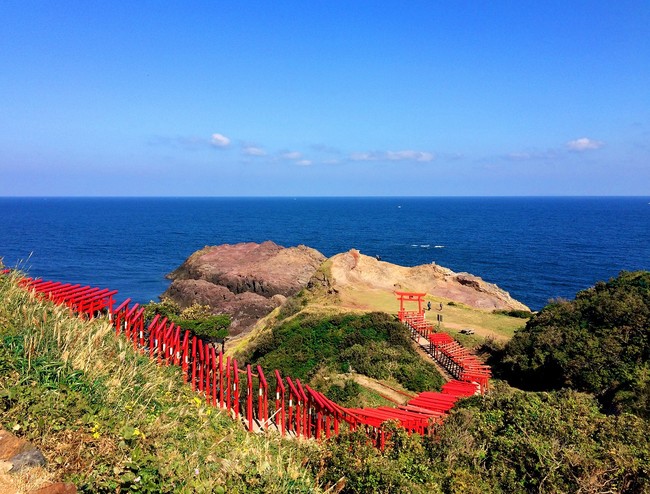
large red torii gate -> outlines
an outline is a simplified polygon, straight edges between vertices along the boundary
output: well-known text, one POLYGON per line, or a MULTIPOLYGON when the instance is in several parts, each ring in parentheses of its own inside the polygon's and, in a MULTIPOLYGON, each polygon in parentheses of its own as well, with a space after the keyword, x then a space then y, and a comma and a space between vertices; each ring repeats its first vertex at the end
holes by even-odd
POLYGON ((404 322, 407 316, 424 315, 424 309, 423 304, 426 293, 406 292, 396 291, 394 292, 398 299, 400 303, 400 308, 398 313, 399 321, 404 322), (418 302, 418 308, 417 312, 413 311, 407 311, 404 307, 405 302, 418 302))

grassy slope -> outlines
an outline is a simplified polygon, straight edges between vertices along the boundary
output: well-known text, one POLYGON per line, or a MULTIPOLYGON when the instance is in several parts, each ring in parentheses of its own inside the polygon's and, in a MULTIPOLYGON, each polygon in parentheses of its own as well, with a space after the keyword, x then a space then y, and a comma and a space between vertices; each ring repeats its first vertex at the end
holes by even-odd
MULTIPOLYGON (((442 314, 443 322, 440 329, 450 334, 464 345, 470 347, 478 346, 487 339, 505 342, 511 338, 515 331, 524 327, 526 320, 488 311, 475 309, 465 305, 452 302, 448 300, 428 295, 425 300, 431 302, 433 310, 425 312, 426 318, 433 324, 437 324, 437 314, 442 314), (458 333, 463 328, 472 328, 476 333, 470 336, 458 333), (442 302, 443 307, 442 311, 436 310, 442 302)), ((311 289, 305 290, 291 302, 299 312, 291 317, 306 318, 327 318, 350 314, 362 315, 371 311, 377 311, 396 315, 399 305, 394 293, 384 290, 375 290, 362 286, 338 287, 335 294, 323 284, 316 283, 311 289)), ((259 346, 262 341, 268 338, 272 327, 278 324, 277 320, 282 318, 277 310, 259 322, 252 332, 234 339, 227 346, 227 353, 242 356, 250 356, 251 350, 259 346)), ((369 406, 389 403, 377 394, 376 390, 364 387, 362 383, 363 392, 356 405, 369 406)), ((326 261, 321 267, 316 278, 331 280, 330 261, 326 261)), ((357 379, 354 375, 332 374, 325 378, 336 384, 340 384, 347 379, 357 379)), ((390 386, 405 390, 396 380, 389 378, 384 382, 390 386)), ((322 379, 318 383, 323 391, 327 388, 322 379)), ((282 340, 276 338, 276 345, 284 345, 282 340)), ((275 347, 275 352, 282 351, 281 347, 275 347)), ((390 388, 385 388, 384 393, 390 393, 390 388)), ((293 352, 297 348, 293 347, 289 350, 293 352)))
POLYGON ((82 491, 93 492, 137 491, 142 492, 219 492, 222 488, 230 492, 314 492, 315 478, 302 465, 317 445, 249 434, 225 414, 208 406, 183 383, 178 369, 158 366, 135 353, 125 341, 114 337, 111 326, 104 319, 88 323, 71 316, 65 309, 37 301, 7 276, 0 276, 0 425, 32 441, 42 450, 49 463, 44 477, 74 481, 82 491))
MULTIPOLYGON (((456 336, 459 330, 465 328, 473 328, 476 334, 471 337, 463 339, 462 344, 475 345, 483 343, 488 338, 504 342, 510 339, 515 331, 524 327, 526 320, 495 313, 489 311, 476 309, 444 298, 427 295, 424 303, 431 301, 432 309, 424 314, 432 324, 437 324, 437 314, 442 314, 444 319, 440 329, 456 336), (442 311, 437 310, 440 304, 444 305, 442 311)), ((396 315, 399 309, 399 304, 394 293, 390 291, 369 288, 363 285, 342 287, 338 285, 336 294, 329 293, 325 287, 317 285, 304 294, 310 307, 323 311, 351 311, 358 312, 377 311, 396 315)), ((325 279, 331 279, 331 261, 325 261, 319 271, 319 277, 325 279)), ((418 307, 414 304, 406 309, 413 310, 418 307)))
MULTIPOLYGON (((525 320, 474 308, 461 304, 449 305, 450 300, 427 295, 424 301, 431 301, 432 311, 425 311, 425 316, 433 325, 437 324, 437 314, 442 314, 443 320, 441 329, 455 335, 461 328, 472 328, 475 332, 475 337, 467 342, 478 344, 489 338, 504 341, 510 339, 516 330, 525 327, 525 320), (443 306, 442 312, 438 310, 441 302, 443 306)), ((342 293, 343 302, 359 309, 372 310, 378 310, 392 314, 397 314, 399 305, 394 294, 390 293, 355 290, 342 293)))

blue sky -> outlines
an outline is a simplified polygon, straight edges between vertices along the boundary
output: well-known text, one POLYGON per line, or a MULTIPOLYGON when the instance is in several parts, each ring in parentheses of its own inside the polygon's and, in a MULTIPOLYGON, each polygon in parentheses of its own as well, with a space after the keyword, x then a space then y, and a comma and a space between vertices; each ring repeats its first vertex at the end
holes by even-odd
POLYGON ((133 2, 4 0, 0 2, 0 196, 292 196, 407 195, 428 196, 483 195, 650 195, 650 1, 441 1, 133 2))

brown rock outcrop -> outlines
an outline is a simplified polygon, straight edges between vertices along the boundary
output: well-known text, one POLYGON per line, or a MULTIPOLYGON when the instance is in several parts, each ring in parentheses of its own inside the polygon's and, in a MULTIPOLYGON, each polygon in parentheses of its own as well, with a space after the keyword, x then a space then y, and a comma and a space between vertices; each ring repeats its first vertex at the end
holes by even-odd
POLYGON ((34 445, 27 441, 17 437, 8 431, 0 428, 0 461, 6 462, 7 464, 11 465, 8 469, 9 472, 15 472, 25 467, 38 466, 44 466, 46 462, 43 455, 34 445))
POLYGON ((462 303, 474 308, 487 310, 500 309, 530 310, 525 305, 511 297, 508 292, 491 283, 486 282, 479 277, 466 273, 456 273, 447 268, 433 264, 429 264, 412 267, 404 267, 377 260, 373 257, 365 256, 354 250, 331 257, 331 279, 327 280, 332 290, 339 291, 352 288, 357 291, 361 289, 369 290, 392 291, 399 290, 420 292, 462 303))
POLYGON ((232 318, 231 332, 235 334, 245 331, 259 319, 281 304, 284 298, 294 295, 304 288, 325 258, 322 254, 314 249, 304 246, 286 248, 268 241, 260 244, 252 243, 227 244, 205 248, 192 254, 181 266, 167 276, 174 281, 162 296, 171 298, 183 307, 189 306, 196 302, 206 305, 210 305, 215 313, 228 313, 232 318))
MULTIPOLYGON (((231 334, 236 335, 249 329, 260 319, 305 287, 324 286, 329 294, 339 295, 352 294, 358 299, 360 293, 368 293, 368 297, 373 298, 376 292, 392 293, 396 290, 422 292, 484 310, 505 309, 529 310, 526 306, 514 299, 505 291, 496 286, 468 273, 456 273, 435 263, 406 268, 363 255, 355 249, 330 257, 328 270, 318 270, 326 259, 320 252, 305 246, 286 248, 269 241, 261 244, 245 243, 207 247, 194 253, 178 268, 167 276, 174 281, 162 296, 171 298, 183 307, 198 303, 211 306, 214 313, 227 313, 232 317, 231 334)), ((355 304, 356 309, 364 306, 355 304)))

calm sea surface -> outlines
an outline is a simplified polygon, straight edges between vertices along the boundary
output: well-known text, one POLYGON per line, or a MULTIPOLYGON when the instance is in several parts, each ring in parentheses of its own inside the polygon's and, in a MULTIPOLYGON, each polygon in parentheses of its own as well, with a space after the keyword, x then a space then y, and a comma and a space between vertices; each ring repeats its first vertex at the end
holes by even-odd
POLYGON ((283 246, 308 245, 329 256, 355 248, 368 255, 379 255, 385 261, 407 266, 435 262, 456 271, 466 271, 492 281, 535 310, 542 308, 551 297, 573 298, 578 291, 616 275, 621 270, 650 270, 650 198, 196 198, 0 198, 0 254, 7 266, 25 269, 31 276, 117 289, 119 301, 128 297, 140 302, 156 300, 169 284, 164 275, 174 269, 194 251, 208 245, 271 240, 283 246))

